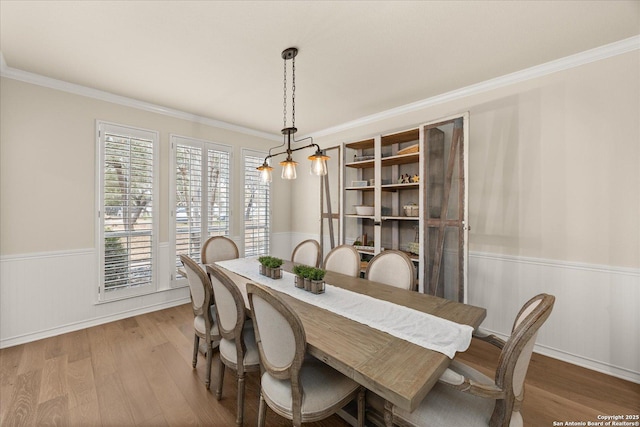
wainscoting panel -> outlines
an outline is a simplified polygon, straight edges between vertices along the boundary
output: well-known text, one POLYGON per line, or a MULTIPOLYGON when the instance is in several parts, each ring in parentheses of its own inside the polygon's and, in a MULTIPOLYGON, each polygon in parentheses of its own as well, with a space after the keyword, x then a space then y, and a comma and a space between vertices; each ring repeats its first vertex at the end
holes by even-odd
MULTIPOLYGON (((169 276, 164 268, 159 268, 158 287, 162 291, 151 294, 104 303, 96 304, 97 286, 97 263, 95 251, 91 249, 85 250, 43 253, 3 257, 0 261, 0 348, 7 347, 116 320, 189 302, 189 288, 169 289, 169 276)), ((168 245, 159 245, 159 260, 167 260, 168 245)))
POLYGON ((469 253, 469 303, 487 308, 487 317, 481 327, 504 338, 508 336, 518 310, 530 298, 539 293, 549 293, 557 298, 552 314, 539 333, 535 351, 559 359, 640 384, 640 271, 636 270, 490 254, 469 253))
MULTIPOLYGON (((635 382, 640 382, 640 271, 636 270, 471 252, 469 256, 468 303, 486 308, 488 316, 481 327, 504 338, 509 335, 515 315, 524 302, 538 293, 544 292, 556 295, 556 304, 552 315, 538 335, 536 352, 635 382)), ((7 347, 188 302, 189 288, 170 289, 168 272, 160 268, 159 286, 160 292, 96 305, 97 270, 94 249, 83 250, 10 256, 0 258, 0 348, 7 347)), ((300 233, 277 233, 272 236, 273 254, 288 259, 295 243, 318 236, 300 233)), ((168 245, 159 245, 159 260, 168 260, 168 245)))

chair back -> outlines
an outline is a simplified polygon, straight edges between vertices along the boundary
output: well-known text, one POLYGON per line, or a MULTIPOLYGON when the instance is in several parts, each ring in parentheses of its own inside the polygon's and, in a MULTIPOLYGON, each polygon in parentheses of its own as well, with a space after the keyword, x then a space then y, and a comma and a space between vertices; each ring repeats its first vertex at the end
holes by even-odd
POLYGON ((217 261, 222 261, 231 259, 235 259, 239 257, 239 252, 235 243, 227 237, 223 236, 213 236, 206 240, 201 250, 201 260, 203 264, 211 264, 217 261))
POLYGON ((298 316, 283 300, 266 289, 256 284, 247 283, 247 292, 253 317, 254 330, 259 352, 261 364, 266 371, 276 379, 290 379, 294 396, 296 390, 301 392, 299 373, 303 362, 306 350, 306 338, 303 326, 298 316))
MULTIPOLYGON (((216 302, 215 309, 218 327, 221 335, 224 339, 231 340, 236 340, 236 343, 244 343, 240 340, 246 316, 243 296, 240 291, 230 278, 225 273, 215 266, 207 265, 207 271, 210 277, 214 297, 216 302)), ((236 360, 242 360, 241 357, 236 360)))
POLYGON ((211 285, 209 278, 203 269, 194 261, 189 257, 185 255, 180 255, 180 259, 186 271, 190 290, 192 307, 194 316, 203 316, 205 322, 205 326, 207 331, 211 330, 213 323, 213 319, 209 308, 212 296, 211 285))
POLYGON ((555 297, 547 294, 539 294, 528 301, 521 309, 516 317, 510 338, 506 342, 502 350, 499 360, 495 379, 496 385, 505 391, 506 395, 505 399, 497 401, 492 417, 492 421, 503 420, 504 422, 511 419, 512 413, 521 418, 519 411, 523 397, 524 381, 532 354, 538 331, 550 315, 555 301, 555 297))
POLYGON ((366 279, 396 287, 411 290, 415 290, 415 267, 412 261, 405 253, 395 250, 385 250, 373 257, 369 262, 365 274, 366 279))
POLYGON ((350 245, 340 245, 331 250, 327 255, 324 262, 324 270, 340 273, 353 277, 359 277, 360 273, 360 255, 354 247, 350 245))
POLYGON ((306 265, 314 267, 318 267, 320 263, 321 259, 320 245, 317 241, 312 239, 308 239, 303 241, 296 246, 292 254, 291 259, 292 262, 306 265))

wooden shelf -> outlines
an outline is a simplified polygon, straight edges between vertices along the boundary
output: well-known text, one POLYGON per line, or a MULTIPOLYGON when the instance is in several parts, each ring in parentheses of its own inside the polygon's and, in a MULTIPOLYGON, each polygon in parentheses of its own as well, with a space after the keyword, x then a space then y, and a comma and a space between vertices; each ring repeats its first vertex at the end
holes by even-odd
POLYGON ((395 134, 388 135, 382 136, 381 141, 381 146, 386 146, 399 143, 415 141, 419 141, 419 129, 415 128, 417 129, 413 129, 395 134))
POLYGON ((374 147, 374 139, 372 138, 370 139, 365 140, 349 143, 344 145, 348 148, 355 149, 369 149, 374 147))
POLYGON ((381 185, 381 190, 384 191, 393 191, 409 189, 418 189, 419 187, 419 183, 415 182, 417 183, 403 183, 391 184, 381 185))
POLYGON ((391 156, 381 158, 381 167, 389 166, 405 164, 414 163, 418 163, 420 155, 419 153, 410 153, 410 154, 391 156))
POLYGON ((345 214, 344 216, 347 218, 354 218, 365 219, 369 219, 373 220, 374 218, 374 216, 365 216, 353 214, 345 214))
POLYGON ((418 221, 419 219, 419 217, 398 216, 381 216, 381 220, 391 220, 414 221, 418 221))
POLYGON ((346 167, 362 169, 363 168, 373 168, 374 166, 374 160, 364 160, 366 161, 354 162, 346 163, 345 165, 346 167))
POLYGON ((345 187, 345 190, 350 191, 360 190, 361 191, 372 191, 376 188, 373 186, 363 186, 361 187, 345 187))

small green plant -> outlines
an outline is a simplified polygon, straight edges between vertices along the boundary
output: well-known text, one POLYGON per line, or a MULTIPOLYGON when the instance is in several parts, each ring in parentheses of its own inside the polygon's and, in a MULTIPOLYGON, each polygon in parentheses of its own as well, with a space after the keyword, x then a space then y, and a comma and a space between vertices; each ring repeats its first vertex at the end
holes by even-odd
POLYGON ((295 265, 292 270, 293 274, 294 274, 300 277, 303 277, 303 273, 306 267, 305 265, 299 264, 300 265, 295 265))
POLYGON ((316 281, 320 281, 324 278, 326 271, 322 269, 316 268, 312 268, 309 277, 312 280, 316 281))
POLYGON ((270 256, 260 256, 258 259, 259 263, 264 266, 268 266, 268 264, 271 258, 270 256))
POLYGON ((353 245, 356 246, 361 246, 362 244, 363 243, 359 240, 355 240, 357 241, 354 241, 353 245))
POLYGON ((300 264, 293 267, 293 273, 300 277, 307 278, 309 278, 310 273, 312 269, 314 268, 306 265, 300 264))
POLYGON ((283 260, 279 258, 275 257, 269 257, 269 258, 267 266, 271 268, 278 268, 283 265, 283 260))

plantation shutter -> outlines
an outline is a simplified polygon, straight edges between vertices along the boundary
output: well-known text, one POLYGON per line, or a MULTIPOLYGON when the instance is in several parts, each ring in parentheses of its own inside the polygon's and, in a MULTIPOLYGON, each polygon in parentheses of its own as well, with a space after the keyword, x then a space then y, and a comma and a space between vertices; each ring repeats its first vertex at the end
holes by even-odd
POLYGON ((180 266, 179 254, 187 255, 199 263, 202 236, 201 227, 202 191, 203 187, 202 176, 202 148, 178 143, 176 150, 176 202, 175 215, 176 241, 176 265, 180 266))
POLYGON ((244 234, 245 256, 255 256, 268 254, 270 249, 270 188, 269 184, 262 183, 260 179, 259 172, 256 168, 263 164, 264 154, 244 150, 243 154, 244 160, 244 173, 245 177, 244 188, 244 234))
POLYGON ((187 255, 200 264, 201 247, 208 237, 216 235, 228 236, 230 228, 230 174, 231 154, 230 147, 205 141, 173 135, 172 139, 175 197, 173 216, 174 224, 173 242, 175 257, 176 274, 182 266, 179 255, 187 255))
POLYGON ((100 212, 102 250, 101 251, 102 276, 100 292, 102 299, 116 298, 131 293, 135 294, 155 290, 154 272, 156 236, 155 231, 155 215, 156 189, 154 184, 155 174, 155 147, 158 133, 114 125, 99 123, 99 135, 101 167, 100 212))

